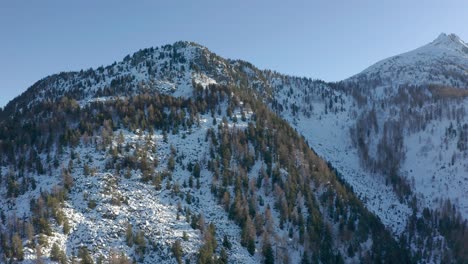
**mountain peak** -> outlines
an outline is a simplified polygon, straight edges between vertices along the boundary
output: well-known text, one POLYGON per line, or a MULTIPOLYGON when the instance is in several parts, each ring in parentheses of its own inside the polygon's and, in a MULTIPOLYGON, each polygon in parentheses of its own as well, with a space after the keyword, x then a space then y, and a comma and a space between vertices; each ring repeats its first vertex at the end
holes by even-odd
POLYGON ((457 50, 466 52, 468 48, 468 46, 460 37, 455 34, 452 33, 447 35, 446 33, 441 33, 435 40, 430 43, 431 46, 443 47, 457 50))
POLYGON ((182 41, 182 40, 174 43, 173 46, 180 47, 195 47, 204 49, 208 49, 206 47, 198 43, 191 41, 182 41))
POLYGON ((468 66, 468 44, 464 42, 461 38, 454 34, 441 33, 435 40, 421 47, 380 61, 369 67, 362 72, 350 78, 352 79, 356 76, 382 80, 386 80, 387 83, 411 84, 415 85, 428 84, 434 84, 449 85, 455 87, 466 87, 467 83, 466 79, 468 66))

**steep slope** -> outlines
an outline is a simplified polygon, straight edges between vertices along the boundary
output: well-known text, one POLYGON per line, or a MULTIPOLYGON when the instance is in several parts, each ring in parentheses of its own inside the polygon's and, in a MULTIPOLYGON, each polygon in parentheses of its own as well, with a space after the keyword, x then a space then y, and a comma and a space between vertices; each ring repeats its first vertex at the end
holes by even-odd
POLYGON ((174 44, 156 48, 145 49, 127 57, 121 62, 97 69, 71 73, 63 73, 45 78, 32 86, 29 90, 6 106, 4 115, 9 116, 18 111, 22 111, 42 100, 57 101, 64 95, 78 100, 80 106, 84 106, 90 102, 111 100, 144 92, 157 92, 187 98, 192 95, 192 82, 203 87, 214 83, 235 85, 254 90, 259 98, 278 114, 287 120, 304 135, 318 153, 334 164, 363 199, 367 201, 366 205, 381 218, 383 222, 397 234, 401 233, 405 225, 404 220, 410 211, 407 206, 400 203, 391 188, 385 186, 383 181, 374 177, 363 177, 357 156, 343 159, 338 153, 347 153, 352 147, 345 127, 351 126, 354 114, 352 107, 355 99, 341 91, 334 89, 324 82, 282 75, 271 71, 261 71, 248 62, 240 61, 226 60, 212 53, 207 49, 194 43, 186 42, 179 42, 174 44), (341 134, 331 140, 325 137, 330 135, 329 131, 341 134), (349 146, 346 151, 340 150, 341 146, 349 146))
MULTIPOLYGON (((287 120, 307 139, 310 146, 335 167, 364 202, 368 208, 382 219, 383 223, 397 235, 406 237, 410 233, 420 233, 423 242, 444 234, 460 259, 466 259, 465 250, 468 238, 463 232, 457 233, 467 223, 468 213, 468 188, 466 175, 468 167, 466 160, 466 131, 468 122, 466 112, 467 98, 467 68, 466 44, 454 35, 442 35, 429 44, 416 50, 379 63, 352 78, 336 84, 330 84, 263 71, 263 75, 274 96, 270 107, 287 120), (415 230, 416 222, 423 222, 426 227, 431 226, 435 227, 432 235, 415 230), (449 228, 442 226, 445 221, 451 223, 449 228), (449 214, 446 208, 453 208, 449 214), (413 77, 406 79, 405 74, 413 77)), ((415 248, 432 251, 431 246, 409 238, 408 242, 415 248)))
MULTIPOLYGON (((36 177, 33 170, 23 182, 45 182, 41 187, 48 189, 56 184, 63 187, 63 169, 73 160, 69 170, 78 191, 68 190, 72 199, 60 199, 76 233, 65 235, 55 226, 54 234, 68 255, 76 254, 82 243, 91 250, 93 256, 108 255, 110 248, 146 262, 172 259, 171 248, 182 233, 181 246, 185 259, 194 260, 212 251, 221 258, 227 249, 230 262, 260 262, 271 249, 296 263, 306 250, 313 253, 305 259, 326 261, 333 257, 349 262, 393 258, 395 252, 411 251, 413 262, 449 262, 455 258, 463 261, 467 236, 462 233, 468 205, 465 175, 466 135, 465 99, 462 88, 466 83, 466 45, 454 36, 441 35, 437 40, 419 49, 382 62, 343 82, 333 84, 261 70, 245 61, 223 59, 202 46, 188 42, 141 50, 120 62, 93 70, 58 74, 43 79, 9 104, 1 114, 3 167, 9 187, 20 186, 25 175, 9 168, 26 164, 18 155, 22 143, 35 148, 29 165, 40 169, 43 164, 59 164, 49 173, 53 178, 36 177), (329 163, 320 162, 319 172, 331 180, 309 185, 303 176, 317 161, 317 157, 305 151, 304 143, 329 163), (206 242, 211 236, 196 221, 202 214, 205 223, 216 222, 216 238, 219 246, 225 235, 232 245, 222 248, 206 242), (122 240, 129 224, 133 229, 129 237, 138 237, 138 230, 146 230, 145 243, 153 245, 153 250, 141 248, 142 238, 136 247, 122 240), (96 177, 90 180, 84 175, 85 167, 71 158, 73 151, 87 156, 96 177), (76 112, 59 132, 53 138, 47 134, 59 128, 54 112, 76 112), (78 142, 64 150, 54 147, 44 152, 44 145, 71 141, 78 142), (154 174, 138 167, 143 159, 157 164, 154 174), (309 190, 318 205, 299 206, 309 190), (105 233, 106 245, 96 248, 92 241, 101 232, 105 233), (285 163, 284 153, 295 153, 291 146, 298 148, 292 163, 285 163), (202 169, 199 177, 190 176, 197 160, 202 169), (261 225, 261 217, 270 214, 274 223, 261 225), (293 140, 285 142, 269 130, 285 134, 293 140), (139 181, 152 182, 161 189, 153 191, 139 181), (312 158, 309 168, 301 167, 303 156, 312 158), (294 131, 268 111, 265 106, 292 126, 294 131), (37 148, 37 137, 45 131, 47 136, 37 148), (111 133, 114 138, 103 145, 98 144, 111 133), (240 219, 246 219, 246 209, 255 228, 240 219), (83 121, 99 118, 91 128, 83 121), (175 222, 167 222, 175 216, 173 208, 179 203, 175 222), (236 204, 250 204, 245 210, 236 209, 236 204), (116 152, 117 140, 127 147, 116 152), (370 223, 371 228, 357 227, 361 223, 370 223), (297 199, 294 195, 299 185, 302 189, 297 199), (90 189, 85 201, 82 193, 86 188, 90 189), (394 235, 389 238, 381 223, 394 235), (148 205, 156 214, 141 209, 148 205), (292 179, 297 186, 284 186, 292 179), (15 131, 33 131, 22 136, 15 131), (455 151, 452 157, 441 151, 455 151), (378 220, 362 208, 361 202, 378 220), (264 228, 270 230, 265 241, 264 228), (310 228, 300 229, 306 223, 311 224, 310 228), (449 198, 442 189, 451 190, 449 198), (397 239, 400 245, 395 247, 392 241, 397 239), (219 202, 223 205, 218 208, 211 206, 219 202), (109 225, 118 231, 106 230, 109 225), (225 145, 218 142, 238 142, 225 145), (296 137, 299 132, 305 141, 296 137), (109 120, 104 130, 104 120, 109 120)), ((1 204, 9 213, 28 214, 28 198, 42 196, 42 192, 29 190, 13 199, 7 187, 2 194, 11 198, 1 204)), ((43 250, 48 257, 51 244, 43 250)))
MULTIPOLYGON (((348 186, 309 147, 305 141, 294 129, 268 109, 266 102, 280 108, 280 104, 272 99, 274 90, 269 86, 264 73, 244 62, 223 60, 196 44, 181 42, 164 48, 143 50, 109 67, 77 73, 64 73, 45 78, 7 105, 0 121, 1 214, 1 261, 52 261, 80 260, 85 263, 106 259, 113 263, 133 261, 146 263, 167 262, 233 263, 284 262, 411 262, 408 249, 401 247, 376 217, 367 211, 348 186)), ((316 96, 333 93, 322 83, 323 92, 310 88, 316 96)), ((291 107, 292 114, 300 108, 291 107)))
MULTIPOLYGON (((468 243, 468 236, 458 230, 465 228, 468 216, 468 180, 466 176, 468 171, 466 137, 468 118, 466 114, 468 78, 468 61, 466 44, 455 35, 441 34, 436 40, 418 49, 379 62, 360 73, 342 82, 336 84, 336 88, 353 96, 359 106, 356 110, 356 121, 350 129, 350 136, 357 153, 363 169, 383 175, 401 199, 413 209, 406 229, 413 230, 417 220, 436 227, 448 240, 462 263, 468 258, 465 248, 468 243), (448 231, 438 219, 445 217, 450 227, 456 230, 448 231)), ((430 236, 422 234, 429 240, 430 236)))
POLYGON ((338 85, 339 89, 354 91, 353 96, 361 106, 360 118, 352 130, 352 136, 356 142, 362 139, 358 149, 365 166, 370 167, 374 170, 378 167, 388 171, 395 170, 394 174, 399 174, 410 184, 412 189, 422 195, 430 208, 436 208, 440 202, 448 198, 453 201, 464 218, 468 218, 468 199, 464 194, 468 192, 465 177, 468 165, 462 157, 466 157, 466 125, 468 121, 466 116, 468 77, 468 47, 458 36, 441 34, 438 38, 426 45, 415 50, 383 60, 338 85), (391 139, 382 135, 381 131, 384 127, 393 134, 391 139), (384 153, 385 144, 395 156, 391 157, 384 153), (393 165, 385 165, 385 160, 392 160, 393 165), (367 126, 372 129, 364 135, 367 126))

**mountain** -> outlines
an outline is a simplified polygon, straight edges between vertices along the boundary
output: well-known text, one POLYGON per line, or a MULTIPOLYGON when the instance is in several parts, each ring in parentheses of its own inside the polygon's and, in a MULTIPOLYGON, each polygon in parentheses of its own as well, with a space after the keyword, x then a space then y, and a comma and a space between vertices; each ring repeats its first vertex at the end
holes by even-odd
MULTIPOLYGON (((329 83, 262 70, 245 61, 225 59, 192 42, 179 42, 161 47, 141 50, 109 66, 77 72, 61 73, 44 78, 8 104, 0 114, 0 191, 2 260, 24 258, 24 263, 40 259, 61 261, 65 259, 153 262, 254 263, 291 262, 438 262, 463 261, 466 236, 463 232, 466 216, 460 216, 466 202, 463 169, 466 165, 464 159, 440 155, 438 150, 444 147, 457 152, 455 157, 464 155, 464 97, 440 97, 450 83, 461 84, 455 73, 447 77, 436 69, 466 68, 454 36, 443 36, 421 49, 451 52, 450 67, 435 63, 430 52, 423 56, 437 74, 431 77, 444 82, 434 83, 421 79, 413 83, 396 81, 397 76, 382 69, 367 74, 375 65, 356 76, 339 83, 329 83), (442 187, 453 189, 449 200, 437 200, 441 195, 432 191, 442 187), (440 180, 427 181, 431 172, 443 175, 440 180), (426 145, 428 136, 438 141, 426 145), (443 130, 451 122, 451 130, 443 130)), ((397 62, 405 70, 410 69, 410 63, 397 62)), ((417 68, 419 76, 424 76, 426 68, 417 68)), ((454 85, 449 88, 458 90, 461 86, 454 85)))
POLYGON ((350 78, 350 80, 357 80, 361 79, 374 80, 378 80, 383 83, 394 85, 408 84, 412 85, 435 84, 464 88, 468 88, 468 45, 460 39, 457 35, 453 34, 449 35, 442 33, 433 41, 428 44, 414 50, 382 60, 369 67, 360 73, 350 78))
POLYGON ((287 123, 270 111, 265 103, 273 100, 273 90, 265 83, 265 74, 246 62, 224 60, 195 43, 179 42, 173 45, 142 50, 113 65, 92 70, 52 75, 34 84, 30 89, 7 105, 2 114, 1 124, 2 182, 2 260, 22 260, 29 262, 39 259, 59 261, 78 259, 85 263, 107 259, 150 263, 187 261, 205 263, 218 262, 252 263, 275 260, 280 262, 345 261, 410 260, 409 251, 400 246, 379 220, 364 207, 351 190, 287 123))
MULTIPOLYGON (((349 127, 350 144, 356 149, 360 167, 367 179, 377 176, 383 176, 386 185, 391 185, 397 195, 401 205, 407 205, 413 212, 406 212, 406 228, 403 234, 414 227, 415 211, 426 212, 429 225, 438 226, 439 233, 447 238, 449 244, 459 243, 459 252, 465 251, 468 239, 463 233, 456 238, 444 229, 437 218, 451 214, 457 223, 465 223, 468 216, 467 181, 467 139, 468 119, 466 113, 467 102, 468 66, 466 44, 455 35, 441 34, 437 39, 418 49, 381 61, 350 78, 334 85, 335 89, 341 90, 352 97, 358 106, 354 108, 352 117, 355 121, 349 127)), ((337 160, 348 159, 347 155, 340 154, 349 149, 349 144, 341 144, 330 156, 335 155, 337 160)), ((395 206, 381 203, 384 212, 395 206)), ((467 259, 466 254, 461 253, 460 258, 467 259)), ((346 169, 344 165, 339 169, 346 169)))
POLYGON ((393 160, 393 168, 383 165, 383 170, 389 171, 396 170, 395 174, 404 175, 409 184, 414 185, 411 189, 419 191, 426 201, 430 201, 430 208, 437 207, 433 204, 448 198, 455 202, 463 217, 468 218, 468 201, 463 194, 467 192, 466 183, 466 169, 468 165, 463 159, 466 155, 466 130, 468 121, 466 116, 468 77, 468 45, 454 34, 447 35, 442 33, 434 41, 412 51, 383 60, 371 66, 360 73, 338 84, 341 89, 353 92, 352 96, 362 105, 357 110, 360 114, 359 120, 351 130, 355 141, 362 139, 358 150, 365 167, 381 167, 385 161, 393 160), (378 130, 385 127, 394 134, 394 139, 385 138, 378 130), (374 133, 369 130, 367 135, 360 134, 368 124, 373 124, 374 133), (388 150, 397 156, 384 154, 388 150), (450 190, 450 193, 443 193, 441 189, 450 190))

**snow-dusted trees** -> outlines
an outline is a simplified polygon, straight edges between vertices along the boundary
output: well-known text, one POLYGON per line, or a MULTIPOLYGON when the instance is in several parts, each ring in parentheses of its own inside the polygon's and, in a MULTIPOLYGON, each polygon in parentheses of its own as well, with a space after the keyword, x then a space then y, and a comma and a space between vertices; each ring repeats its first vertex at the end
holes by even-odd
MULTIPOLYGON (((350 190, 339 181, 325 162, 321 161, 298 134, 283 120, 274 115, 252 91, 233 87, 214 85, 196 92, 197 98, 183 99, 161 94, 145 94, 104 102, 94 102, 78 111, 74 109, 72 102, 64 102, 60 113, 54 104, 46 104, 54 120, 52 125, 57 131, 42 127, 33 138, 52 143, 44 143, 44 152, 37 155, 50 155, 50 162, 44 166, 60 168, 64 156, 79 137, 86 137, 87 143, 96 146, 96 150, 108 155, 104 168, 123 181, 134 180, 135 175, 142 175, 142 183, 153 184, 158 191, 164 183, 167 189, 181 204, 178 215, 185 213, 185 217, 192 228, 201 230, 204 238, 203 246, 200 250, 200 258, 207 261, 216 260, 226 263, 232 245, 226 237, 221 250, 217 249, 216 233, 211 225, 207 226, 201 212, 190 212, 189 208, 196 208, 197 196, 191 189, 176 181, 171 172, 180 174, 180 170, 188 169, 193 181, 210 174, 213 178, 211 190, 226 210, 229 216, 240 228, 239 238, 250 254, 264 254, 265 260, 270 263, 272 249, 280 248, 278 256, 287 258, 287 242, 291 242, 291 247, 300 248, 309 253, 304 257, 309 261, 320 261, 326 263, 340 258, 334 251, 334 245, 359 245, 371 239, 375 247, 372 252, 356 246, 356 255, 368 256, 367 262, 395 259, 395 252, 399 253, 398 260, 405 260, 406 252, 396 246, 383 227, 358 203, 350 190), (125 138, 122 132, 114 138, 114 129, 120 128, 135 132, 138 136, 157 130, 162 133, 165 141, 173 140, 179 131, 187 131, 197 125, 198 115, 211 113, 214 118, 223 120, 207 131, 206 141, 210 146, 205 161, 192 161, 192 166, 186 163, 175 148, 171 150, 163 170, 156 170, 158 163, 151 161, 152 150, 150 137, 136 145, 124 144, 125 138), (242 107, 240 102, 247 104, 254 114, 245 120, 247 127, 239 129, 232 126, 236 121, 236 112, 242 107), (333 237, 329 227, 339 223, 341 227, 337 232, 350 234, 333 237), (323 197, 318 197, 318 193, 328 193, 323 197), (226 105, 229 111, 224 112, 226 105), (261 169, 257 171, 257 163, 261 169)), ((92 159, 90 155, 79 162, 78 157, 71 159, 70 166, 63 168, 63 187, 51 193, 42 192, 40 198, 31 201, 32 221, 35 235, 50 235, 60 221, 64 230, 71 228, 65 219, 58 221, 61 217, 60 210, 56 210, 67 198, 68 192, 73 190, 73 176, 82 172, 92 176, 92 159), (81 163, 84 170, 75 169, 81 163)), ((13 136, 10 130, 0 127, 0 149, 5 151, 5 158, 18 172, 27 167, 26 162, 16 162, 14 155, 17 151, 34 147, 27 135, 17 143, 10 140, 13 136)), ((146 239, 138 226, 121 226, 126 231, 122 239, 131 249, 132 258, 143 257, 153 242, 146 239)), ((183 261, 182 242, 176 240, 171 248, 178 263, 183 261)), ((14 187, 22 182, 17 175, 12 175, 12 196, 16 192, 14 187)), ((23 132, 19 121, 7 126, 23 132)), ((115 200, 111 200, 112 205, 119 205, 115 200)), ((86 257, 86 252, 81 252, 82 258, 86 257)), ((45 123, 49 120, 37 118, 45 123)))
POLYGON ((385 176, 392 185, 400 197, 404 197, 410 193, 409 183, 399 175, 399 171, 401 164, 405 159, 404 136, 404 123, 397 120, 384 120, 382 129, 379 125, 376 108, 373 108, 369 111, 364 111, 356 121, 355 126, 350 128, 350 134, 352 142, 357 149, 362 166, 366 169, 373 172, 377 172, 385 176), (370 151, 375 147, 376 151, 370 151))
POLYGON ((80 258, 81 259, 80 264, 94 264, 94 261, 89 252, 88 248, 86 247, 81 247, 78 252, 78 258, 80 258))
POLYGON ((67 262, 67 258, 65 253, 60 247, 57 243, 54 243, 51 249, 50 256, 51 260, 55 261, 61 264, 66 264, 67 262))
MULTIPOLYGON (((241 243, 252 255, 256 250, 256 242, 263 237, 269 238, 267 243, 258 250, 265 253, 265 259, 270 260, 270 248, 279 248, 278 258, 288 259, 287 249, 282 251, 287 239, 277 234, 285 232, 291 241, 302 246, 311 254, 306 257, 308 261, 319 261, 342 260, 343 256, 333 251, 333 240, 337 239, 346 244, 354 237, 354 243, 361 243, 371 237, 380 243, 382 239, 395 246, 389 234, 382 230, 382 226, 374 223, 379 222, 368 214, 359 203, 349 203, 357 199, 349 190, 338 181, 330 168, 313 153, 302 139, 285 122, 271 114, 263 105, 259 104, 249 96, 238 100, 249 104, 256 115, 254 121, 248 124, 246 130, 227 127, 228 119, 224 120, 217 134, 207 130, 206 140, 211 144, 211 159, 207 168, 214 174, 212 190, 224 207, 229 209, 229 215, 241 228, 241 243), (322 210, 329 210, 333 221, 340 221, 344 227, 339 231, 344 234, 338 238, 332 237, 327 218, 321 214, 322 210), (317 186, 327 185, 328 195, 319 199, 312 190, 317 186), (262 164, 258 173, 250 173, 255 162, 262 164), (368 222, 372 225, 353 226, 357 219, 362 223, 368 222), (272 209, 278 215, 273 217, 272 209), (359 233, 364 236, 354 236, 359 233), (352 212, 350 216, 347 212, 352 212)), ((385 253, 385 258, 391 259, 396 257, 395 252, 403 252, 396 248, 385 253)), ((370 116, 375 126, 374 131, 379 129, 375 114, 370 116)), ((237 109, 235 103, 231 109, 237 109)), ((403 258, 407 257, 405 252, 403 258)))
POLYGON ((110 250, 108 259, 109 263, 110 264, 130 264, 133 262, 124 254, 126 253, 122 252, 119 253, 113 250, 110 250))

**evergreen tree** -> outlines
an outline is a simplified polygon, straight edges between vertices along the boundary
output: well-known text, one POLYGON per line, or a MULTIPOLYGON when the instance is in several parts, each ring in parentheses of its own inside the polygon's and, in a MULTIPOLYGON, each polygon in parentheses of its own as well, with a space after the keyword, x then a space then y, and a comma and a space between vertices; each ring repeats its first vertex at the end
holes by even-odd
POLYGON ((59 245, 56 243, 54 243, 51 249, 50 256, 51 260, 55 261, 59 261, 60 251, 59 245))
POLYGON ((172 248, 172 253, 173 253, 176 260, 178 264, 182 264, 182 258, 183 252, 180 240, 177 240, 173 243, 172 248))
POLYGON ((262 252, 264 257, 264 263, 267 264, 274 264, 274 257, 273 250, 271 244, 267 241, 266 241, 263 246, 262 252))
POLYGON ((224 235, 223 241, 223 245, 226 249, 230 250, 232 246, 232 244, 229 240, 227 236, 228 235, 224 235))
POLYGON ((64 251, 60 249, 59 245, 56 243, 54 243, 51 250, 50 255, 51 260, 55 261, 61 264, 65 264, 67 263, 67 259, 66 255, 64 251))
POLYGON ((81 264, 94 264, 94 262, 91 256, 87 247, 82 247, 79 249, 78 256, 81 260, 81 264))
POLYGON ((23 248, 22 241, 18 233, 14 233, 12 239, 12 245, 13 255, 17 260, 22 261, 24 258, 24 253, 23 248))
POLYGON ((132 225, 129 223, 127 223, 126 232, 126 242, 129 247, 132 247, 133 245, 133 232, 132 225))

